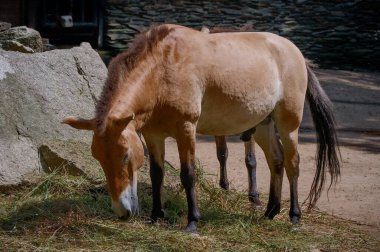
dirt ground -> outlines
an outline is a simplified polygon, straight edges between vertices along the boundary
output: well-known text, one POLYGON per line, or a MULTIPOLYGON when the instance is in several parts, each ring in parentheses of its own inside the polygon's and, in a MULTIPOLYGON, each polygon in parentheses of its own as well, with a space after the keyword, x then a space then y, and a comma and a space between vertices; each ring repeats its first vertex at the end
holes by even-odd
MULTIPOLYGON (((317 205, 318 209, 335 216, 354 221, 362 228, 369 231, 371 235, 380 240, 380 102, 380 74, 361 74, 349 72, 325 70, 319 72, 319 77, 325 90, 333 101, 336 108, 342 159, 341 179, 337 185, 331 189, 327 196, 326 188, 317 205)), ((315 172, 315 159, 316 147, 314 133, 310 128, 311 123, 307 112, 301 128, 299 149, 300 157, 299 198, 301 203, 308 195, 315 172)), ((239 190, 246 191, 248 182, 244 159, 244 145, 237 136, 228 137, 229 157, 227 163, 228 177, 231 187, 239 190)), ((213 175, 213 180, 218 184, 219 170, 219 164, 217 159, 214 138, 207 136, 198 136, 196 154, 201 163, 206 171, 213 175)), ((269 194, 269 170, 263 152, 257 147, 257 180, 259 192, 269 194)), ((166 160, 179 168, 179 164, 176 143, 174 139, 166 139, 166 160)), ((283 200, 289 199, 289 186, 286 176, 284 176, 283 193, 283 200)))

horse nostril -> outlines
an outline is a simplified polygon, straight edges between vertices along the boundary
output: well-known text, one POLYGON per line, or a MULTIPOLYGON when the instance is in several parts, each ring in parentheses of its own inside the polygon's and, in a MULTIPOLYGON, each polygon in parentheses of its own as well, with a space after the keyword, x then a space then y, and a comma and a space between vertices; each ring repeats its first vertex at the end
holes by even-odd
POLYGON ((131 215, 132 217, 131 211, 127 210, 126 210, 124 214, 125 215, 120 216, 119 219, 122 220, 126 220, 130 219, 131 215))
POLYGON ((129 219, 131 217, 132 213, 132 212, 129 205, 126 206, 120 202, 112 202, 112 208, 116 215, 121 219, 129 219))

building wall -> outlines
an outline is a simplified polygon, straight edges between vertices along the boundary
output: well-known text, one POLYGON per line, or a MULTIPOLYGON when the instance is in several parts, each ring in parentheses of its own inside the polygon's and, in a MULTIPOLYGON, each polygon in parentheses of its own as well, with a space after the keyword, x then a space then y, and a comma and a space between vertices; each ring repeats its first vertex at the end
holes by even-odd
POLYGON ((0 21, 2 21, 7 22, 12 24, 12 26, 17 26, 21 25, 23 21, 22 8, 21 3, 22 5, 22 0, 1 0, 0 3, 0 21))

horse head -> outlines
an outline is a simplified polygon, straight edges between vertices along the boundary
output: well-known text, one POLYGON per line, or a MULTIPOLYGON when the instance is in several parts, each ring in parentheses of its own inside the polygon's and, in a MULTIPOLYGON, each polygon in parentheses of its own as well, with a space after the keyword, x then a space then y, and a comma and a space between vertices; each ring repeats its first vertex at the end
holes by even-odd
POLYGON ((144 153, 142 143, 131 122, 134 118, 134 114, 122 119, 109 119, 105 129, 99 130, 96 124, 96 119, 92 119, 88 120, 74 117, 68 117, 64 119, 63 123, 67 124, 74 128, 82 130, 90 130, 94 132, 92 142, 91 149, 93 157, 99 161, 106 176, 109 191, 111 195, 112 205, 113 211, 121 218, 128 218, 138 212, 137 179, 137 171, 143 165, 144 157, 144 153))

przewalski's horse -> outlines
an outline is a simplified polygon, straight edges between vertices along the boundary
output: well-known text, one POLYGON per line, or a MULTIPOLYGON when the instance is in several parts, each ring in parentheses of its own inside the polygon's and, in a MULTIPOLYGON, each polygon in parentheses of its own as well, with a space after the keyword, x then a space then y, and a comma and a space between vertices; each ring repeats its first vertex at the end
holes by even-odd
MULTIPOLYGON (((276 126, 282 142, 284 157, 284 164, 290 184, 291 198, 290 216, 293 223, 297 223, 301 214, 298 202, 297 185, 299 172, 298 131, 302 118, 305 94, 309 102, 316 127, 319 144, 316 174, 309 196, 309 204, 314 205, 320 195, 325 179, 325 171, 327 167, 331 176, 331 183, 337 179, 340 169, 337 151, 337 141, 330 101, 320 86, 317 79, 297 47, 286 39, 270 33, 224 33, 208 34, 178 25, 159 25, 138 36, 130 49, 110 61, 108 77, 96 110, 96 118, 88 120, 72 117, 67 118, 63 121, 76 129, 93 130, 92 154, 100 163, 105 173, 115 213, 121 217, 127 217, 136 212, 138 208, 137 193, 137 171, 143 162, 143 148, 137 133, 141 131, 146 141, 150 156, 150 172, 152 183, 153 197, 152 222, 163 216, 161 197, 161 191, 164 173, 164 138, 173 136, 177 141, 181 167, 180 178, 185 189, 188 203, 188 220, 187 231, 195 232, 200 213, 197 206, 195 187, 195 151, 196 133, 218 136, 241 133, 258 125, 270 116, 276 126)), ((281 168, 272 172, 269 203, 270 215, 274 216, 279 211, 281 195, 282 163, 281 168)), ((270 161, 276 165, 277 157, 274 150, 282 149, 280 143, 270 126, 267 131, 260 134, 270 148, 264 150, 270 161)))

